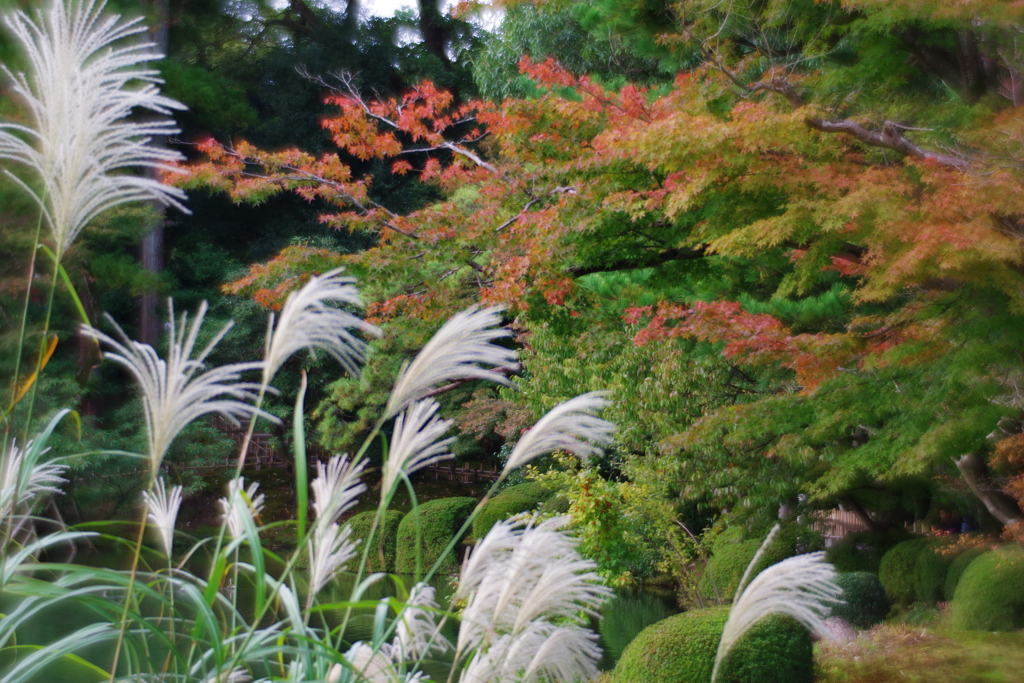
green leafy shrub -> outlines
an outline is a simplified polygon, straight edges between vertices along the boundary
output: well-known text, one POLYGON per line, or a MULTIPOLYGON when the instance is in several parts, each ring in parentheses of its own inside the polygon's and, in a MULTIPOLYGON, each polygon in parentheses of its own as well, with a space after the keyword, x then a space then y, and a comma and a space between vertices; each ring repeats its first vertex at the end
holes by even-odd
POLYGON ((902 529, 891 532, 864 531, 848 534, 832 545, 826 552, 826 559, 840 572, 859 572, 864 571, 878 573, 881 560, 886 551, 901 542, 910 538, 902 529))
MULTIPOLYGON (((401 512, 396 510, 386 510, 381 523, 375 533, 374 546, 370 551, 367 558, 367 572, 394 572, 397 552, 398 530, 401 522, 405 515, 401 512)), ((371 530, 376 511, 365 511, 354 516, 348 522, 353 529, 352 538, 365 541, 371 530)), ((358 551, 362 552, 363 548, 361 544, 358 551)))
POLYGON ((920 553, 927 549, 928 539, 918 538, 902 542, 894 546, 882 557, 879 567, 879 577, 890 600, 903 606, 907 606, 916 599, 915 589, 917 560, 920 553))
POLYGON ((954 555, 940 552, 949 543, 932 539, 918 555, 914 572, 914 591, 916 600, 932 605, 944 599, 946 577, 954 555))
MULTIPOLYGON (((731 601, 736 592, 739 582, 763 541, 763 537, 741 540, 742 529, 730 529, 722 534, 712 546, 712 554, 698 584, 698 593, 703 600, 710 602, 731 601)), ((784 524, 751 573, 752 578, 769 566, 798 553, 798 548, 803 550, 812 549, 820 541, 820 537, 814 538, 806 527, 798 524, 784 524)))
POLYGON ((472 531, 474 539, 482 539, 495 523, 519 513, 533 511, 546 500, 552 497, 553 492, 536 482, 528 482, 506 488, 487 503, 473 522, 472 531))
POLYGON ((1024 551, 1019 546, 1011 545, 980 555, 973 560, 961 576, 951 603, 951 625, 954 630, 1010 631, 1024 627, 1024 551))
MULTIPOLYGON (((424 502, 418 508, 421 536, 419 546, 422 558, 422 570, 425 571, 433 565, 478 503, 477 499, 466 497, 451 497, 424 502)), ((405 515, 398 528, 398 545, 395 566, 396 572, 409 574, 416 573, 416 510, 405 515)), ((444 560, 438 571, 443 574, 457 571, 458 565, 457 553, 450 553, 444 560)))
POLYGON ((835 581, 844 591, 842 598, 845 603, 832 606, 832 615, 844 619, 857 629, 867 629, 884 620, 890 608, 890 603, 883 586, 877 575, 870 572, 845 572, 838 574, 835 581))
MULTIPOLYGON (((728 607, 683 612, 645 628, 625 650, 611 676, 611 683, 706 683, 710 680, 719 640, 728 616, 728 607)), ((723 663, 717 680, 721 682, 794 683, 812 683, 814 679, 812 642, 809 633, 791 617, 773 615, 757 623, 736 645, 723 663)))
POLYGON ((979 548, 970 548, 962 552, 954 558, 950 565, 946 575, 946 579, 944 589, 944 596, 946 601, 952 601, 957 586, 963 574, 973 560, 983 554, 985 551, 979 548))

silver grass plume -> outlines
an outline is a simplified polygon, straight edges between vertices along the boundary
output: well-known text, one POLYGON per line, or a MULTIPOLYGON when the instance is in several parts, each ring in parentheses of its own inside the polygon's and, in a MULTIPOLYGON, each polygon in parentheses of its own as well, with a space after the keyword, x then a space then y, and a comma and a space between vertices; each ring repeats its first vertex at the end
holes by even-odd
POLYGON ((479 309, 474 306, 452 316, 425 345, 411 363, 403 365, 385 410, 385 417, 392 417, 409 404, 421 398, 437 384, 470 379, 480 379, 508 385, 509 381, 505 376, 490 368, 507 368, 516 362, 516 351, 496 346, 493 341, 511 335, 511 331, 495 328, 501 321, 499 314, 502 309, 498 307, 479 309))
MULTIPOLYGON (((21 505, 29 502, 42 493, 61 493, 59 486, 67 481, 62 476, 67 466, 48 463, 34 464, 25 455, 33 453, 33 443, 31 439, 24 450, 19 449, 16 441, 12 441, 10 449, 0 460, 0 520, 12 514, 21 505)), ((48 448, 38 452, 37 457, 46 454, 48 448)))
POLYGON ((258 384, 238 381, 242 372, 262 369, 262 363, 255 362, 227 364, 204 371, 205 359, 233 325, 228 322, 193 359, 194 349, 207 308, 205 300, 201 305, 191 326, 187 328, 187 314, 183 314, 176 325, 174 318, 173 302, 169 300, 170 336, 167 361, 163 360, 151 346, 130 340, 108 314, 107 319, 114 326, 121 342, 92 327, 85 326, 83 330, 113 349, 106 357, 127 369, 140 385, 146 424, 151 471, 155 474, 174 438, 190 423, 203 415, 218 413, 237 423, 237 418, 257 415, 276 422, 277 418, 254 407, 251 403, 257 396, 258 384))
POLYGON ((567 451, 583 459, 602 453, 602 448, 611 443, 615 425, 596 416, 597 412, 609 404, 601 392, 589 392, 576 397, 553 408, 522 436, 510 455, 504 469, 506 473, 529 462, 535 458, 554 451, 567 451))
POLYGON ((172 487, 168 493, 163 478, 154 481, 151 492, 143 491, 142 496, 147 505, 149 519, 157 529, 165 554, 170 558, 173 546, 173 538, 176 521, 182 500, 182 489, 181 485, 172 487))
POLYGON ((314 276, 299 290, 289 295, 275 323, 274 313, 270 317, 265 351, 264 382, 268 384, 281 365, 296 352, 304 348, 315 348, 324 350, 337 360, 351 375, 358 376, 361 364, 365 363, 367 344, 349 331, 353 329, 372 336, 379 336, 381 330, 349 312, 326 305, 326 302, 363 306, 353 277, 340 277, 343 268, 338 268, 318 276, 314 276))
POLYGON ((439 633, 432 610, 437 610, 439 606, 435 599, 435 588, 425 583, 421 582, 414 585, 397 620, 395 645, 398 657, 405 661, 419 660, 433 650, 442 653, 446 652, 452 647, 450 642, 439 633))
POLYGON ((314 502, 315 521, 309 543, 310 569, 310 594, 315 595, 333 578, 356 553, 356 543, 350 540, 352 531, 349 525, 341 527, 334 522, 339 516, 353 507, 357 498, 367 487, 358 479, 365 467, 366 461, 355 464, 346 456, 331 456, 325 468, 321 461, 317 463, 318 475, 311 484, 314 502))
POLYGON ((257 495, 259 483, 254 481, 246 488, 244 477, 239 477, 228 482, 228 495, 219 500, 220 507, 227 524, 228 530, 232 538, 242 538, 245 534, 246 522, 250 522, 260 515, 263 509, 266 497, 261 493, 257 495))
POLYGON ((440 439, 444 434, 448 432, 452 424, 452 420, 442 420, 436 414, 440 406, 434 399, 424 399, 414 403, 400 413, 395 421, 392 439, 383 473, 382 495, 389 495, 402 472, 408 475, 437 462, 454 457, 446 449, 454 441, 454 437, 440 439))
POLYGON ((37 202, 53 235, 59 258, 93 217, 115 206, 141 200, 157 200, 183 210, 184 192, 152 179, 129 174, 137 168, 171 170, 171 164, 181 158, 176 152, 150 145, 151 138, 179 132, 170 119, 128 120, 138 108, 164 115, 186 107, 160 94, 158 71, 139 66, 160 57, 149 43, 124 41, 146 31, 139 18, 122 22, 119 16, 104 16, 104 3, 93 0, 53 1, 50 10, 37 12, 34 19, 19 10, 7 16, 4 21, 27 55, 31 72, 14 74, 4 68, 15 94, 26 103, 32 120, 31 125, 0 123, 0 157, 28 167, 41 183, 38 189, 9 173, 37 202))
POLYGON ((359 479, 366 466, 366 460, 355 463, 349 459, 347 455, 335 455, 330 458, 326 466, 321 462, 317 461, 317 475, 310 485, 313 495, 313 505, 317 523, 331 523, 354 506, 359 495, 366 491, 366 486, 359 479))
MULTIPOLYGON (((362 641, 355 643, 344 655, 356 674, 345 679, 349 681, 363 683, 426 683, 430 678, 421 672, 401 673, 401 669, 394 657, 393 649, 388 643, 384 643, 376 650, 362 641)), ((343 669, 340 664, 336 664, 329 673, 327 679, 328 683, 342 680, 343 669)))
POLYGON ((584 627, 584 618, 596 615, 600 605, 612 594, 596 573, 596 563, 581 557, 576 549, 576 541, 564 530, 570 518, 562 516, 541 521, 514 519, 496 523, 463 564, 457 596, 467 599, 459 635, 456 659, 473 651, 473 656, 461 675, 462 683, 513 683, 591 680, 598 674, 596 664, 600 656, 596 635, 584 627))
POLYGON ((763 570, 744 588, 750 573, 774 538, 780 527, 776 525, 750 563, 742 579, 720 639, 712 675, 712 683, 716 678, 721 664, 730 650, 748 630, 764 617, 776 613, 787 615, 795 619, 812 632, 828 639, 831 635, 824 622, 831 611, 831 605, 842 602, 841 596, 843 591, 834 581, 836 573, 832 565, 824 560, 825 552, 817 552, 791 557, 763 570))

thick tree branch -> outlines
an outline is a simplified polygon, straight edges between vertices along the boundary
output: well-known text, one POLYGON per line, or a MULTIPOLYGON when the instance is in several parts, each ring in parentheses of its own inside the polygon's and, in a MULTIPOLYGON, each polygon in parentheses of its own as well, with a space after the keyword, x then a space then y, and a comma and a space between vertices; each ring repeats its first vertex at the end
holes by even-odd
POLYGON ((1020 524, 1024 517, 1019 508, 998 486, 994 485, 988 476, 986 464, 978 453, 972 452, 953 460, 972 493, 983 503, 990 514, 1013 532, 1015 537, 1020 538, 1022 534, 1020 524))
POLYGON ((646 259, 626 259, 610 263, 588 266, 577 266, 568 268, 567 273, 575 277, 579 277, 592 273, 621 271, 652 267, 675 261, 686 260, 693 260, 703 258, 706 254, 706 249, 702 246, 693 248, 672 248, 653 254, 646 259))

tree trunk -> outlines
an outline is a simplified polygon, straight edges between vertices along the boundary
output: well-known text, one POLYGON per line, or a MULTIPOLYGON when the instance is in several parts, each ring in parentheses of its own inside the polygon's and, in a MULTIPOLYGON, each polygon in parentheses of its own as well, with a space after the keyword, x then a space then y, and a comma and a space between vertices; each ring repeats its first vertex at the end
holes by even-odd
POLYGON ((425 46, 430 53, 438 57, 445 66, 449 66, 450 62, 447 52, 447 45, 449 38, 447 30, 444 25, 444 21, 439 8, 439 0, 418 0, 420 29, 425 46))
POLYGON ((1019 542, 1024 539, 1024 528, 1021 524, 1024 516, 1015 501, 1001 490, 988 476, 987 467, 985 462, 978 453, 967 453, 954 461, 963 478, 972 492, 985 506, 989 513, 1010 530, 1013 535, 1019 542))
MULTIPOLYGON (((165 210, 160 204, 153 203, 160 216, 153 227, 143 238, 139 246, 138 255, 141 267, 147 272, 155 274, 161 272, 164 266, 164 217, 165 210)), ((170 16, 169 0, 140 0, 140 4, 150 26, 149 39, 154 43, 156 51, 165 55, 168 49, 170 16)), ((138 317, 139 323, 139 340, 154 347, 159 339, 161 326, 159 312, 160 297, 158 291, 147 291, 142 296, 139 303, 138 317)), ((156 177, 157 170, 147 168, 145 172, 148 177, 156 177)), ((159 140, 150 144, 160 144, 159 140)))

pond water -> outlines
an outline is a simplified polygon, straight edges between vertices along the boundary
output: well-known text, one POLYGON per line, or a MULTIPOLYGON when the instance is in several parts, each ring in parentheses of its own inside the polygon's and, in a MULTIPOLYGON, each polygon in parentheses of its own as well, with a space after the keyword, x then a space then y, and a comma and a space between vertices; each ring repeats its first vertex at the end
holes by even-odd
MULTIPOLYGON (((599 634, 604 655, 600 663, 601 670, 612 669, 627 644, 645 627, 679 611, 672 596, 652 589, 638 588, 618 591, 603 609, 602 618, 590 626, 599 634)), ((18 646, 45 646, 97 620, 97 615, 86 606, 69 601, 48 608, 17 631, 18 646)), ((98 680, 96 672, 74 662, 68 661, 48 669, 36 679, 41 682, 59 681, 63 683, 93 683, 98 680)), ((372 639, 373 614, 370 609, 350 613, 344 638, 348 643, 372 639)), ((77 563, 93 566, 123 567, 132 559, 129 552, 122 550, 118 552, 81 553, 75 558, 77 563)), ((321 604, 347 600, 352 590, 354 575, 344 574, 323 590, 319 596, 321 604)), ((108 644, 80 649, 74 653, 105 668, 110 667, 112 650, 108 644)), ((423 669, 435 681, 445 681, 449 672, 452 657, 448 654, 424 663, 423 669)), ((392 578, 384 578, 369 588, 363 599, 373 600, 396 594, 396 586, 392 578)), ((253 592, 243 584, 238 588, 237 603, 242 614, 254 612, 253 592)), ((432 580, 439 604, 447 605, 454 589, 447 578, 432 580)), ((345 618, 345 609, 323 611, 327 625, 333 628, 341 624, 345 618)), ((458 621, 448 620, 443 627, 443 635, 453 642, 457 638, 458 621)), ((15 596, 0 596, 0 615, 7 614, 16 603, 15 596)), ((10 664, 10 659, 0 659, 0 675, 10 664)), ((413 577, 399 577, 407 586, 411 585, 413 577)))

